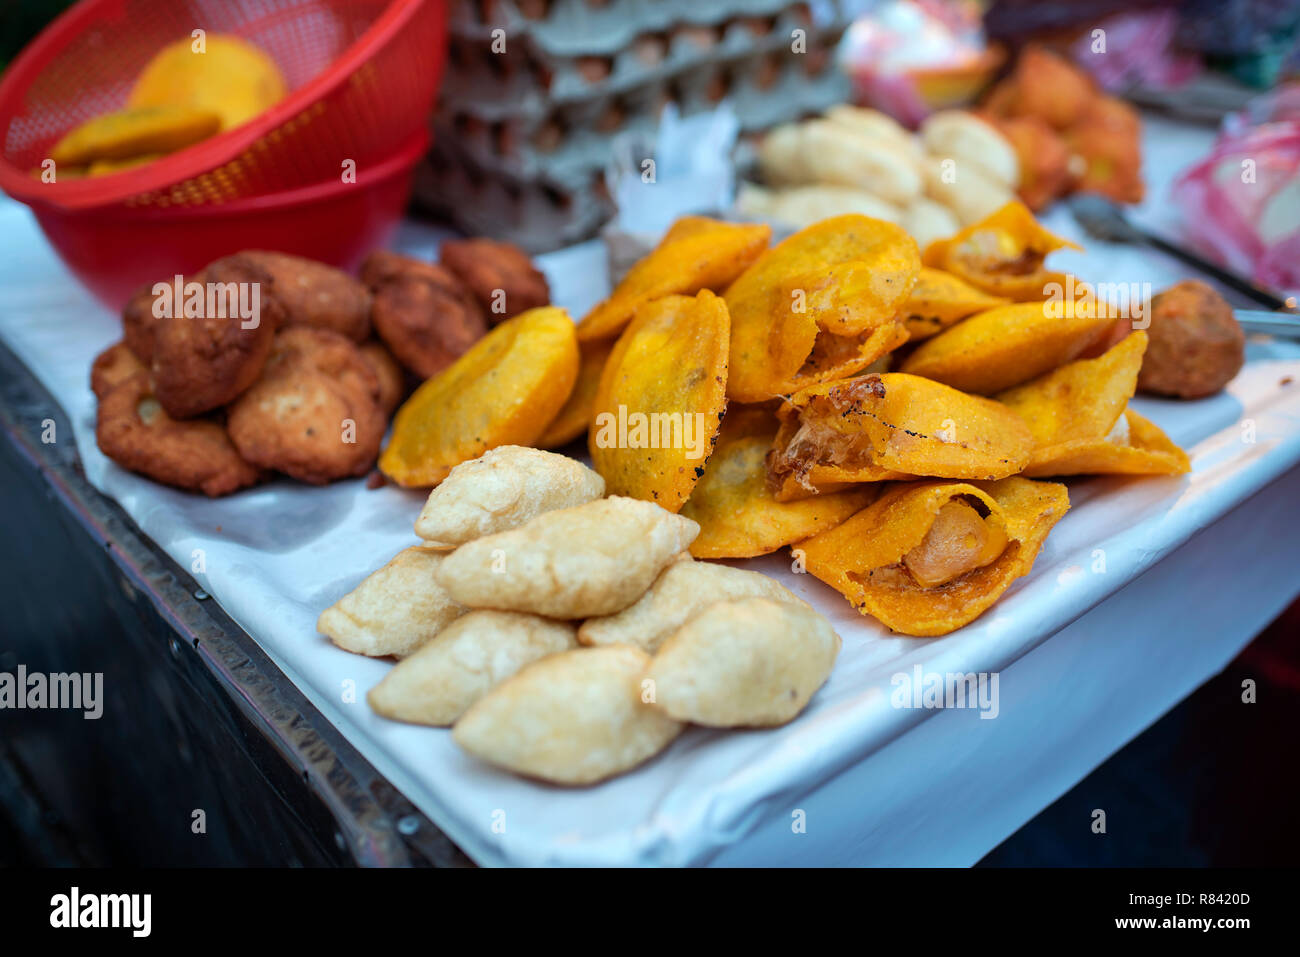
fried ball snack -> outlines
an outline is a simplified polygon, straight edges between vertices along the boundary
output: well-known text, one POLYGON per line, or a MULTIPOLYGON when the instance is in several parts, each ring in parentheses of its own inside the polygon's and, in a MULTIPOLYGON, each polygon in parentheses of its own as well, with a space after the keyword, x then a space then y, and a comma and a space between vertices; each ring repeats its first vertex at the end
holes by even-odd
POLYGON ((392 355, 380 342, 372 340, 361 344, 359 348, 361 354, 376 376, 379 386, 378 401, 386 419, 391 416, 407 393, 406 372, 392 355))
POLYGON ((487 321, 476 300, 451 272, 440 266, 386 253, 376 261, 373 255, 362 274, 371 278, 374 292, 371 319, 378 336, 405 367, 426 379, 437 375, 466 353, 487 331, 487 321))
POLYGON ((392 437, 380 459, 380 469, 392 480, 406 487, 435 486, 457 465, 475 458, 489 449, 504 445, 533 445, 569 398, 578 374, 579 352, 572 320, 565 311, 554 306, 528 311, 499 325, 446 370, 424 383, 396 413, 392 437))
POLYGON ((1148 347, 1137 382, 1137 388, 1144 392, 1187 399, 1199 398, 1218 392, 1239 372, 1244 362, 1245 336, 1229 304, 1207 284, 1192 279, 1175 284, 1152 299, 1148 347))
POLYGON ((103 399, 111 389, 125 381, 141 374, 147 375, 148 369, 131 351, 124 342, 118 342, 97 356, 92 364, 91 373, 91 390, 98 399, 103 399))
POLYGON ((991 400, 966 394, 928 379, 901 373, 872 374, 817 386, 791 396, 780 410, 781 425, 767 463, 779 502, 840 489, 845 483, 870 482, 919 476, 971 479, 999 479, 1020 472, 1030 460, 1034 443, 1026 425, 1011 409, 991 400))
POLYGON ((334 331, 295 325, 278 332, 262 378, 228 408, 228 429, 242 456, 261 467, 278 470, 307 483, 322 484, 344 477, 365 475, 373 466, 388 421, 379 403, 379 381, 355 343, 334 331))
POLYGON ((845 377, 861 370, 905 341, 908 335, 896 314, 910 293, 921 264, 914 240, 896 225, 854 214, 827 220, 800 231, 766 252, 727 289, 724 297, 732 320, 728 396, 737 402, 759 402, 821 382, 845 377))
POLYGON ((965 318, 1010 303, 1007 299, 989 295, 953 275, 938 269, 923 267, 919 273, 917 281, 903 307, 904 320, 911 342, 932 337, 965 318))
POLYGON ((631 320, 639 307, 655 299, 670 295, 692 295, 704 289, 721 290, 747 268, 767 246, 772 231, 767 225, 733 224, 696 216, 687 216, 676 221, 653 251, 631 268, 609 297, 589 312, 578 325, 578 338, 584 342, 609 338, 619 333, 631 320))
POLYGON ((411 655, 469 610, 453 600, 437 582, 436 574, 446 555, 437 549, 416 546, 404 550, 361 582, 357 587, 320 614, 316 629, 346 651, 373 657, 395 656, 401 658, 411 655))
MULTIPOLYGON (((123 340, 132 353, 145 364, 151 364, 153 353, 153 338, 158 319, 154 314, 154 304, 157 297, 153 291, 155 283, 150 283, 135 292, 125 306, 122 314, 123 340)), ((189 279, 182 277, 182 289, 189 279)))
POLYGON ((1091 100, 1077 123, 1064 134, 1071 152, 1083 159, 1083 171, 1077 183, 1078 190, 1100 193, 1122 203, 1140 203, 1145 191, 1141 176, 1141 125, 1137 111, 1123 101, 1109 96, 1098 96, 1091 100))
POLYGON ((632 645, 653 654, 681 626, 696 615, 720 600, 757 596, 777 602, 794 604, 806 607, 806 603, 776 581, 757 572, 714 563, 698 562, 686 558, 667 565, 644 594, 635 602, 616 614, 588 619, 579 627, 578 640, 582 645, 632 645))
POLYGON ((207 286, 203 304, 174 302, 171 315, 155 320, 151 361, 156 397, 172 418, 189 418, 223 406, 239 396, 257 380, 269 356, 276 331, 283 319, 283 309, 274 295, 271 275, 254 261, 237 254, 210 263, 195 280, 207 286), (250 306, 254 303, 249 287, 257 293, 257 315, 244 318, 240 314, 245 295, 250 306), (192 314, 191 305, 198 306, 199 315, 192 314))
POLYGON ((682 626, 662 646, 648 666, 644 680, 653 684, 656 706, 676 720, 714 727, 769 727, 785 724, 799 714, 829 677, 842 642, 825 618, 805 605, 794 605, 759 597, 717 602, 682 626))
POLYGON ((508 243, 479 238, 441 243, 439 254, 440 262, 456 276, 470 291, 492 323, 497 323, 531 309, 550 304, 550 291, 546 278, 521 248, 508 243))
POLYGON ((872 615, 892 630, 907 635, 928 637, 947 634, 977 618, 1004 593, 1013 581, 1029 572, 1049 531, 1069 508, 1068 493, 1064 486, 1013 477, 994 482, 910 482, 891 485, 877 501, 836 528, 802 543, 807 571, 842 593, 861 613, 872 615))
POLYGON ((953 274, 987 293, 1021 302, 1040 301, 1050 298, 1054 288, 1063 288, 1067 280, 1066 275, 1044 269, 1044 258, 1052 251, 1063 248, 1079 249, 1074 243, 1051 234, 1041 227, 1022 203, 1014 201, 1008 203, 986 218, 968 226, 952 237, 930 244, 924 252, 924 264, 953 274))
POLYGON ((241 457, 220 423, 206 419, 178 421, 169 417, 155 396, 147 372, 139 372, 119 382, 100 397, 97 413, 96 438, 98 446, 104 454, 122 467, 164 484, 217 497, 257 483, 262 477, 262 472, 241 457))
POLYGON ((241 257, 258 265, 271 275, 273 283, 272 291, 284 310, 286 324, 331 329, 361 344, 370 334, 370 293, 362 283, 345 272, 316 261, 280 252, 251 250, 240 253, 241 257))
POLYGON ((453 551, 438 573, 439 581, 456 600, 471 607, 528 612, 554 618, 571 619, 613 614, 629 606, 647 590, 662 568, 688 547, 698 532, 698 524, 648 502, 622 497, 612 497, 542 514, 520 527, 474 540, 453 551))
POLYGON ((538 446, 551 449, 566 445, 588 432, 593 416, 593 409, 602 373, 617 340, 609 339, 579 342, 580 362, 577 380, 567 401, 537 441, 538 446))
POLYGON ((573 624, 515 612, 472 611, 457 618, 395 667, 366 696, 374 712, 391 719, 432 726, 450 726, 475 702, 527 665, 546 656, 577 648, 573 624))
POLYGON ((191 38, 187 37, 170 44, 155 54, 139 75, 128 99, 128 107, 183 105, 210 110, 220 116, 222 130, 228 130, 253 118, 281 100, 287 94, 287 85, 274 60, 260 48, 234 35, 210 34, 205 38, 205 49, 200 55, 194 52, 191 38))
POLYGON ((166 105, 123 109, 98 116, 84 122, 66 134, 52 147, 49 156, 60 166, 80 166, 103 160, 126 160, 146 154, 161 154, 173 152, 216 133, 220 126, 220 116, 211 110, 181 105, 166 105))
POLYGON ((1102 473, 1145 474, 1181 474, 1190 470, 1189 458, 1156 426, 1127 407, 1135 391, 1148 340, 1146 332, 1135 331, 1098 358, 1073 362, 1030 382, 1000 394, 997 398, 1026 420, 1035 440, 1034 454, 1023 473, 1028 476, 1055 476, 1102 473))
POLYGON ((613 349, 605 365, 593 404, 589 448, 594 468, 605 478, 609 493, 654 501, 673 513, 680 509, 701 475, 725 409, 730 323, 725 302, 705 289, 693 297, 670 295, 641 306, 613 349))
POLYGON ((601 476, 573 458, 521 446, 509 445, 491 449, 478 458, 457 465, 430 494, 415 523, 415 533, 431 547, 448 548, 524 525, 540 514, 597 500, 605 494, 605 483, 601 476))
POLYGON ((690 548, 696 558, 740 558, 767 554, 838 524, 867 505, 876 493, 870 484, 790 502, 778 501, 769 483, 766 462, 779 425, 770 411, 751 408, 729 410, 723 421, 719 439, 702 476, 680 513, 698 522, 702 530, 690 548))
POLYGON ((1038 211, 1072 188, 1074 178, 1070 164, 1070 151, 1061 135, 1036 116, 1000 118, 996 120, 998 128, 1015 150, 1019 159, 1021 178, 1016 193, 1031 210, 1038 211))
POLYGON ((1014 108, 1017 115, 1036 117, 1057 130, 1063 130, 1078 122, 1095 96, 1095 87, 1090 77, 1083 71, 1065 59, 1036 44, 1030 44, 1021 51, 1012 75, 1015 87, 1014 108))
POLYGON ((1086 308, 1088 301, 1046 303, 1030 302, 1013 304, 978 313, 923 343, 901 364, 899 371, 928 378, 966 392, 988 396, 1034 378, 1076 358, 1107 334, 1113 321, 1102 309, 1086 308))
POLYGON ((642 675, 650 657, 634 647, 578 648, 546 657, 528 666, 473 704, 453 727, 453 740, 470 754, 515 773, 558 784, 587 785, 634 768, 665 748, 684 726, 642 699, 642 675))

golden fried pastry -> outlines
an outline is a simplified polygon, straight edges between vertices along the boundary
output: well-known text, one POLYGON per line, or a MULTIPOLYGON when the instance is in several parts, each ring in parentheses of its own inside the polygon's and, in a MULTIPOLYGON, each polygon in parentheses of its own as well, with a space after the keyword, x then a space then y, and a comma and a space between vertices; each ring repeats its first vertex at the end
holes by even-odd
POLYGON ((379 380, 356 345, 335 331, 294 325, 277 333, 263 376, 228 409, 228 427, 233 441, 244 457, 262 467, 274 469, 314 485, 340 478, 363 475, 373 466, 388 421, 379 403, 379 380))
POLYGON ((780 410, 781 425, 768 461, 778 501, 788 501, 844 488, 845 483, 879 481, 920 476, 969 479, 996 479, 1019 473, 1030 460, 1034 442, 1024 422, 1011 410, 992 400, 969 395, 929 379, 901 373, 867 375, 812 387, 790 397, 780 410))
POLYGON ((649 502, 614 496, 570 508, 546 512, 517 528, 480 538, 459 547, 438 570, 438 580, 456 600, 468 606, 528 612, 554 618, 571 619, 613 614, 629 606, 646 591, 661 569, 692 543, 699 525, 649 502))
POLYGON ((487 321, 478 303, 458 279, 446 268, 389 253, 372 254, 362 272, 375 291, 371 315, 376 333, 404 366, 425 379, 435 376, 469 350, 487 332, 487 321))
POLYGON ((491 323, 495 324, 530 309, 548 305, 550 301, 549 287, 545 276, 522 249, 509 243, 476 238, 442 243, 439 250, 439 259, 472 293, 491 323))
POLYGON ((1041 119, 1031 116, 998 118, 996 122, 999 130, 1015 150, 1019 159, 1021 176, 1017 194, 1030 209, 1037 212, 1072 188, 1074 177, 1070 165, 1070 151, 1061 135, 1041 119))
POLYGON ((456 465, 442 483, 431 492, 416 521, 415 532, 431 547, 453 548, 478 538, 522 526, 542 513, 575 506, 603 497, 606 485, 600 475, 572 458, 528 447, 509 445, 488 450, 481 457, 456 465))
POLYGON ((476 701, 524 667, 544 657, 577 647, 574 625, 523 613, 479 610, 462 615, 387 673, 384 679, 368 693, 367 700, 374 712, 392 719, 433 726, 450 726, 476 701))
POLYGON ((285 311, 285 323, 289 325, 304 325, 334 330, 360 344, 370 335, 370 293, 361 282, 344 272, 316 261, 280 252, 249 250, 240 255, 265 269, 272 277, 274 295, 285 311))
POLYGON ((387 419, 400 404, 407 394, 406 372, 383 344, 374 340, 361 343, 360 351, 379 381, 379 403, 387 419))
POLYGON ((187 419, 231 402, 258 379, 284 313, 273 293, 271 275, 253 261, 237 254, 210 263, 195 280, 203 296, 184 291, 183 302, 172 301, 169 315, 158 319, 154 328, 151 365, 156 396, 171 417, 187 419))
POLYGON ((636 648, 620 647, 582 648, 547 656, 523 669, 473 704, 452 729, 455 742, 474 756, 516 773, 559 784, 587 785, 633 768, 664 749, 684 726, 643 700, 641 680, 650 657, 636 648))
POLYGON ((1015 83, 1015 111, 1017 115, 1037 117, 1057 130, 1064 130, 1080 119, 1095 96, 1095 84, 1085 72, 1062 57, 1036 44, 1030 44, 1021 51, 1012 75, 1015 83))
POLYGON ((721 600, 758 596, 777 602, 807 606, 804 602, 775 580, 754 571, 685 558, 668 564, 640 598, 622 611, 606 616, 589 618, 579 627, 578 640, 582 645, 632 645, 653 654, 684 623, 711 605, 721 600))
POLYGON ((691 554, 698 558, 739 558, 767 554, 834 526, 867 505, 876 494, 873 484, 854 485, 841 492, 830 492, 788 502, 778 501, 768 479, 766 461, 779 427, 774 413, 755 407, 732 407, 726 413, 716 445, 703 473, 680 513, 698 522, 702 531, 691 546, 691 554))
POLYGON ((1014 580, 1028 573, 1049 531, 1069 508, 1068 492, 1063 485, 1012 477, 993 482, 909 482, 890 485, 877 501, 841 525, 801 544, 808 572, 840 591, 863 615, 870 614, 898 633, 917 636, 935 636, 949 633, 977 618, 1004 593, 1014 580))
MULTIPOLYGON (((159 318, 154 314, 154 304, 157 297, 153 290, 156 283, 149 283, 135 292, 125 305, 122 314, 123 340, 132 353, 145 364, 152 363, 154 331, 159 318)), ((182 289, 187 280, 182 276, 182 289)))
POLYGON ((254 484, 262 478, 261 471, 241 457, 220 423, 207 419, 179 421, 170 418, 156 398, 147 373, 141 371, 119 382, 101 396, 97 413, 96 439, 100 450, 119 465, 161 483, 190 491, 200 491, 211 497, 221 496, 254 484))
POLYGON ((1244 362, 1245 337, 1229 303, 1204 282, 1187 279, 1160 292, 1152 299, 1150 325, 1146 332, 1150 340, 1137 382, 1137 389, 1146 392, 1188 399, 1200 398, 1218 392, 1239 372, 1244 362))
POLYGON ((916 284, 903 307, 904 321, 912 341, 930 338, 971 315, 1008 304, 1009 300, 987 294, 951 274, 929 267, 923 267, 920 271, 916 284))
POLYGON ((439 550, 416 546, 404 550, 319 615, 316 629, 344 650, 372 657, 396 656, 400 659, 412 654, 468 610, 452 599, 436 581, 436 572, 446 556, 439 550))
POLYGON ((796 605, 759 596, 716 602, 692 618, 667 639, 648 666, 645 681, 652 684, 656 706, 676 720, 714 727, 769 727, 785 724, 799 714, 829 677, 842 642, 825 618, 803 603, 796 605))
POLYGON ((1083 171, 1076 185, 1079 190, 1099 193, 1121 203, 1139 203, 1144 195, 1144 185, 1141 178, 1141 124, 1136 110, 1123 101, 1111 96, 1098 96, 1090 101, 1080 118, 1064 135, 1072 153, 1083 159, 1083 171))
POLYGON ((103 160, 125 160, 145 154, 165 154, 189 145, 216 133, 220 126, 220 115, 210 110, 183 105, 167 105, 133 108, 129 107, 93 117, 70 131, 51 147, 50 157, 61 166, 80 166, 103 160))
POLYGON ((604 368, 616 343, 616 337, 605 340, 595 340, 579 343, 580 361, 577 379, 567 401, 536 442, 539 447, 552 449, 564 446, 587 433, 593 417, 595 400, 604 368))
POLYGON ((1000 394, 997 398, 1023 418, 1035 438, 1035 451, 1023 474, 1030 476, 1055 476, 1104 473, 1137 474, 1179 474, 1190 470, 1188 458, 1160 429, 1127 406, 1135 391, 1148 340, 1146 332, 1136 330, 1098 358, 1073 362, 1028 383, 1000 394))
POLYGON ((131 351, 124 342, 119 342, 109 348, 96 357, 92 365, 91 374, 91 388, 96 397, 101 399, 115 386, 139 374, 148 374, 148 368, 131 351))

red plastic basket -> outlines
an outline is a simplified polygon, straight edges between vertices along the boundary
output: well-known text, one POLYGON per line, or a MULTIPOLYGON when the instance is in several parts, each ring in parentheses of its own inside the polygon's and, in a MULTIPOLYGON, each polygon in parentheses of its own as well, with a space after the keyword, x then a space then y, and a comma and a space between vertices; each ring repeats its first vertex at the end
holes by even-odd
POLYGON ((118 307, 134 287, 170 270, 189 270, 234 249, 272 245, 258 228, 266 215, 303 217, 279 248, 345 264, 351 258, 352 237, 322 237, 313 231, 354 229, 390 206, 389 223, 398 216, 409 192, 410 172, 427 142, 427 125, 445 59, 446 0, 242 0, 218 3, 201 0, 83 0, 45 29, 0 79, 0 189, 32 207, 48 237, 73 269, 109 306, 118 307), (291 89, 288 97, 250 122, 144 166, 105 177, 46 183, 32 175, 58 137, 78 123, 124 104, 132 83, 154 52, 196 29, 242 36, 274 57, 291 89), (310 213, 317 202, 352 215, 333 222, 310 213), (342 171, 346 160, 355 161, 356 183, 343 183, 342 171))

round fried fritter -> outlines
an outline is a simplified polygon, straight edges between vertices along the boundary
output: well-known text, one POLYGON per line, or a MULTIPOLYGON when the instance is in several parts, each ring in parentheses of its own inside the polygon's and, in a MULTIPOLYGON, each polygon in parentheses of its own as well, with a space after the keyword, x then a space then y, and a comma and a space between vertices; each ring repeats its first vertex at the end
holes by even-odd
POLYGON ((433 264, 419 263, 420 268, 397 272, 380 281, 374 295, 372 318, 375 330, 399 362, 426 380, 450 365, 487 332, 487 323, 478 303, 449 270, 433 264))
POLYGON ((92 365, 91 372, 91 388, 96 397, 101 399, 115 386, 137 374, 148 372, 148 367, 142 363, 124 342, 118 342, 97 356, 92 365))
POLYGON ((356 344, 335 331, 295 325, 277 332, 263 376, 228 408, 228 429, 236 447, 247 460, 313 484, 324 484, 335 479, 366 474, 375 461, 386 426, 386 417, 379 403, 380 387, 378 378, 356 344))
POLYGON ((272 276, 274 295, 284 308, 286 324, 331 329, 359 343, 364 341, 370 334, 370 293, 363 283, 340 270, 316 261, 280 252, 256 250, 242 252, 240 256, 262 267, 272 276))
POLYGON ((260 481, 263 474, 240 456, 223 427, 218 422, 208 419, 178 421, 169 417, 155 396, 147 372, 140 371, 113 386, 102 396, 98 407, 96 437, 100 450, 119 465, 156 481, 190 491, 200 491, 211 497, 227 494, 260 481))
POLYGON ((546 278, 522 249, 509 243, 478 238, 442 243, 439 254, 440 261, 467 286, 487 315, 490 323, 503 321, 527 310, 549 304, 550 292, 546 278))
POLYGON ((1152 298, 1148 343, 1138 380, 1138 388, 1145 392, 1188 399, 1204 397, 1219 391, 1237 374, 1244 362, 1245 336, 1233 313, 1232 307, 1210 286, 1198 280, 1186 280, 1168 288, 1152 298))
POLYGON ((157 397, 172 418, 190 418, 229 403, 256 381, 267 359, 275 333, 283 317, 283 309, 273 293, 273 281, 267 271, 239 253, 213 262, 194 279, 207 287, 199 316, 185 315, 186 302, 174 303, 171 315, 157 320, 153 337, 152 373, 157 397), (245 305, 251 315, 256 304, 256 314, 245 318, 239 314, 245 305))
POLYGON ((149 283, 135 292, 125 306, 122 313, 123 339, 126 345, 137 358, 146 363, 152 362, 154 330, 158 320, 153 313, 153 305, 156 297, 153 292, 154 283, 149 283))
POLYGON ((359 347, 362 354, 376 374, 379 384, 379 402, 386 418, 390 416, 405 396, 407 392, 406 372, 383 344, 373 339, 364 343, 359 347))

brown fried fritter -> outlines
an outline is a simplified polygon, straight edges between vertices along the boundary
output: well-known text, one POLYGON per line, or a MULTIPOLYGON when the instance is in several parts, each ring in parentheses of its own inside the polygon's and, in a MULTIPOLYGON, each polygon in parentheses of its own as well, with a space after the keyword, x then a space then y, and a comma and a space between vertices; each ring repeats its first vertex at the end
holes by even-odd
POLYGON ((239 255, 262 267, 272 276, 274 296, 284 308, 286 325, 302 325, 331 329, 359 343, 367 339, 370 333, 370 292, 363 283, 343 271, 310 259, 274 251, 250 250, 239 255))
POLYGON ((96 397, 101 399, 115 386, 137 374, 148 372, 148 368, 128 347, 124 341, 115 344, 96 357, 91 367, 91 388, 96 397))
POLYGON ((273 280, 265 269, 238 253, 211 263, 194 279, 208 288, 198 315, 185 315, 187 302, 175 303, 171 315, 157 320, 153 337, 152 370, 156 396, 172 418, 188 418, 207 412, 233 400, 257 380, 269 353, 274 335, 283 318, 283 309, 273 293, 273 280), (240 299, 252 310, 254 293, 259 315, 248 319, 240 317, 240 299))
POLYGON ((105 455, 123 467, 158 482, 191 491, 200 491, 211 497, 221 496, 257 483, 264 475, 239 455, 222 425, 211 419, 176 421, 169 416, 155 396, 147 372, 140 371, 114 385, 103 394, 98 406, 96 436, 98 446, 105 455))
POLYGON ((153 290, 155 283, 149 283, 135 292, 123 309, 122 318, 124 342, 134 355, 146 364, 152 361, 154 329, 158 321, 153 312, 155 297, 153 290))
POLYGON ((1187 279, 1155 295, 1152 301, 1147 347, 1138 380, 1138 388, 1145 392, 1188 399, 1204 397, 1219 391, 1236 375, 1244 363, 1245 336, 1229 304, 1207 283, 1187 279))
POLYGON ((489 322, 495 324, 527 310, 549 304, 550 292, 546 278, 523 250, 513 244, 478 238, 445 242, 440 246, 439 260, 467 286, 487 315, 489 322))
POLYGON ((366 474, 375 462, 387 421, 379 402, 380 386, 378 378, 356 344, 336 331, 293 325, 277 333, 262 377, 228 408, 228 430, 240 454, 255 465, 280 471, 311 484, 324 484, 335 479, 366 474))
POLYGON ((375 340, 370 340, 360 345, 360 351, 375 373, 379 383, 379 403, 386 417, 390 417, 407 393, 406 372, 383 344, 375 340))
POLYGON ((423 378, 432 377, 455 361, 486 333, 487 325, 483 312, 472 295, 450 271, 444 267, 391 253, 373 253, 363 267, 363 276, 373 283, 374 293, 371 316, 375 331, 400 363, 423 378))

